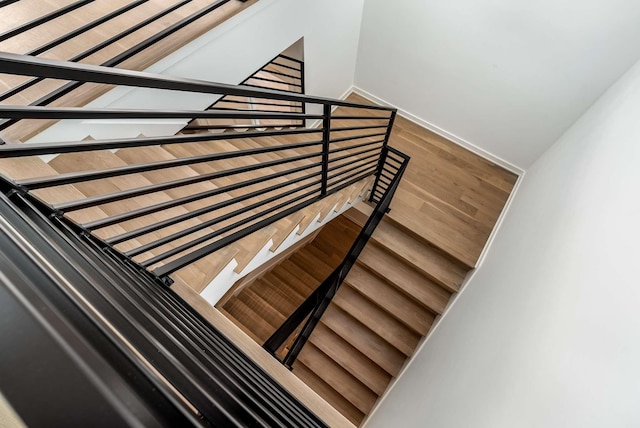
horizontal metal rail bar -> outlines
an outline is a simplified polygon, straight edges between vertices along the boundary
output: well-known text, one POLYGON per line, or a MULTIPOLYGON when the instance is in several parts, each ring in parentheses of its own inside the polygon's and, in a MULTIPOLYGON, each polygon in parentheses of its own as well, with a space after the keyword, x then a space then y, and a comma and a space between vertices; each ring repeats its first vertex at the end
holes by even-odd
POLYGON ((285 64, 279 63, 275 61, 272 61, 269 65, 277 66, 293 70, 298 71, 302 70, 300 68, 296 68, 292 66, 285 64))
POLYGON ((232 129, 236 130, 245 129, 258 129, 283 127, 287 127, 294 126, 290 123, 283 123, 281 124, 255 125, 198 125, 190 125, 184 128, 183 128, 181 132, 193 130, 209 130, 232 129))
MULTIPOLYGON (((388 121, 389 117, 370 116, 364 115, 334 115, 330 117, 333 120, 384 120, 388 121)), ((359 108, 361 107, 353 107, 355 108, 359 108)), ((361 108, 366 108, 367 107, 363 107, 361 108)), ((352 107, 354 106, 349 106, 352 107)))
POLYGON ((63 35, 44 45, 25 53, 25 55, 29 55, 36 56, 49 50, 65 42, 74 38, 83 33, 104 23, 149 1, 150 0, 137 0, 105 15, 74 30, 63 35))
POLYGON ((367 142, 351 145, 346 147, 342 147, 330 150, 330 154, 338 153, 343 151, 355 149, 372 145, 384 143, 384 140, 376 140, 378 141, 367 142))
MULTIPOLYGON (((39 106, 0 106, 0 117, 4 118, 19 119, 133 119, 191 118, 238 119, 320 119, 321 115, 304 114, 292 112, 282 112, 267 110, 253 110, 249 111, 233 110, 237 113, 230 113, 227 109, 201 110, 149 110, 121 109, 94 109, 79 107, 58 107, 54 108, 39 106)), ((316 130, 311 132, 321 132, 316 130)))
POLYGON ((74 63, 19 55, 7 53, 0 53, 0 73, 4 73, 39 77, 114 85, 142 87, 189 92, 244 96, 330 105, 360 108, 372 110, 394 111, 387 107, 361 104, 345 101, 299 94, 283 91, 261 89, 261 90, 227 84, 208 82, 199 80, 165 76, 151 73, 117 69, 101 66, 74 63))
POLYGON ((6 31, 0 35, 0 42, 4 41, 10 38, 34 28, 66 14, 95 1, 96 0, 80 0, 66 6, 51 12, 38 18, 24 24, 11 30, 6 31))
POLYGON ((292 104, 291 102, 285 103, 274 103, 258 102, 253 100, 249 101, 231 100, 224 97, 217 101, 215 105, 222 103, 248 104, 257 105, 273 106, 282 107, 300 107, 302 103, 298 103, 292 104))
MULTIPOLYGON (((259 201, 231 212, 182 230, 124 253, 126 256, 133 257, 191 234, 239 216, 243 214, 271 203, 314 186, 318 186, 321 182, 318 180, 295 188, 280 194, 268 198, 263 201, 259 201)), ((289 183, 278 186, 272 186, 270 191, 277 190, 283 187, 287 187, 296 183, 317 177, 318 174, 312 174, 301 179, 293 180, 289 183)), ((233 229, 225 230, 223 228, 206 235, 207 238, 193 245, 201 243, 214 238, 233 229)), ((240 221, 233 224, 241 225, 245 223, 246 219, 240 221)), ((261 212, 268 213, 273 209, 268 209, 261 212)), ((195 241, 191 241, 188 246, 190 246, 195 241)), ((259 192, 262 194, 268 192, 259 192)))
POLYGON ((284 73, 278 71, 268 70, 264 68, 259 71, 261 71, 267 73, 278 75, 285 77, 287 77, 300 80, 302 79, 302 77, 284 73))
POLYGON ((386 166, 380 171, 385 172, 393 176, 397 173, 397 169, 395 170, 390 170, 385 167, 388 165, 384 165, 386 166))
MULTIPOLYGON (((279 213, 273 215, 231 235, 196 250, 178 259, 157 268, 153 270, 153 273, 161 277, 172 273, 246 236, 259 230, 268 225, 300 210, 320 200, 320 196, 302 202, 279 213)), ((364 174, 340 185, 327 192, 327 196, 337 192, 361 180, 371 174, 364 174)), ((304 197, 296 198, 298 201, 304 197)))
MULTIPOLYGON (((178 216, 109 238, 105 239, 106 244, 114 245, 134 238, 172 225, 225 207, 277 189, 284 186, 278 185, 273 186, 215 204, 182 214, 178 216)), ((177 205, 175 202, 180 200, 180 205, 246 187, 245 183, 249 182, 253 185, 276 178, 279 178, 292 173, 291 171, 286 171, 282 173, 270 174, 268 179, 264 179, 266 176, 227 186, 198 194, 185 197, 137 210, 135 213, 129 212, 121 214, 123 215, 110 217, 98 223, 99 227, 103 227, 120 222, 123 216, 125 221, 139 216, 137 212, 147 211, 143 215, 153 212, 157 212, 177 205), (159 209, 159 205, 166 205, 159 209)), ((320 164, 319 163, 297 168, 299 171, 316 167, 320 164)), ((291 182, 298 182, 311 178, 316 174, 312 174, 300 180, 297 179, 291 182)), ((92 230, 97 227, 91 227, 92 230)))
POLYGON ((121 166, 97 171, 87 171, 61 174, 57 176, 50 177, 43 179, 30 179, 17 181, 16 184, 27 189, 34 189, 52 187, 60 185, 110 178, 120 176, 171 168, 234 158, 274 152, 292 148, 309 147, 315 145, 315 143, 300 143, 296 144, 279 146, 272 146, 225 152, 218 152, 210 154, 190 157, 173 159, 145 164, 121 166))
POLYGON ((108 66, 117 65, 139 53, 163 39, 219 8, 229 2, 231 0, 218 0, 199 10, 173 24, 125 51, 110 60, 108 66))
MULTIPOLYGON (((69 59, 70 62, 78 62, 88 57, 123 38, 146 26, 188 3, 193 0, 183 0, 178 3, 142 21, 126 30, 115 35, 110 38, 99 43, 79 54, 69 59)), ((0 94, 0 102, 44 80, 43 76, 28 80, 12 89, 0 94)), ((43 101, 49 98, 44 97, 33 103, 38 105, 43 101)))
MULTIPOLYGON (((243 83, 238 86, 245 87, 263 89, 267 89, 263 86, 255 84, 243 83)), ((298 94, 302 94, 302 91, 300 90, 296 91, 290 90, 292 91, 287 91, 288 93, 293 94, 293 93, 298 94)), ((284 91, 286 90, 281 90, 284 91)))
MULTIPOLYGON (((329 163, 333 163, 342 160, 368 153, 369 153, 375 150, 377 152, 376 153, 367 157, 375 156, 379 157, 379 152, 380 148, 375 147, 363 150, 353 153, 351 153, 334 158, 329 160, 329 163)), ((351 160, 348 164, 349 164, 358 160, 351 160)))
POLYGON ((9 5, 14 3, 20 0, 2 0, 4 1, 0 1, 0 8, 2 8, 9 5))
POLYGON ((302 160, 321 155, 318 153, 311 153, 313 154, 302 155, 295 158, 285 158, 252 165, 244 166, 227 170, 213 172, 171 181, 112 193, 54 205, 53 208, 60 211, 67 212, 118 201, 134 197, 188 185, 200 182, 207 181, 229 176, 287 163, 291 161, 302 160))
POLYGON ((302 60, 291 57, 284 54, 279 54, 276 58, 283 58, 287 60, 291 61, 301 64, 304 62, 302 60))
POLYGON ((341 132, 346 131, 361 130, 365 130, 383 128, 387 128, 387 125, 382 124, 380 125, 371 125, 361 126, 345 127, 341 127, 333 128, 332 127, 331 132, 341 132))
POLYGON ((351 136, 339 138, 337 138, 330 140, 331 143, 335 143, 354 140, 359 139, 365 138, 369 138, 382 137, 386 135, 386 133, 376 133, 374 134, 370 134, 351 136))
POLYGON ((383 180, 387 180, 382 182, 387 184, 390 183, 393 179, 392 177, 388 175, 381 172, 379 179, 382 181, 383 180))
MULTIPOLYGON (((246 218, 226 226, 213 232, 194 239, 191 241, 171 249, 150 259, 140 262, 140 266, 148 267, 158 263, 171 257, 186 251, 198 245, 238 228, 246 224, 285 207, 296 201, 316 194, 319 190, 313 190, 303 195, 281 203, 270 209, 256 213, 246 218)), ((319 181, 306 187, 311 187, 319 184, 319 181)), ((293 189, 297 192, 302 189, 293 189)), ((246 206, 243 210, 248 211, 246 206)))
MULTIPOLYGON (((281 110, 254 109, 250 108, 243 109, 231 107, 219 107, 216 102, 216 110, 219 111, 227 111, 244 112, 269 113, 271 112, 276 113, 296 113, 294 112, 289 112, 281 110)), ((257 117, 254 119, 265 119, 263 118, 257 118, 257 117)), ((278 106, 281 107, 289 107, 287 106, 278 106)), ((300 119, 305 119, 303 118, 297 118, 300 119)))
MULTIPOLYGON (((186 17, 172 25, 164 29, 118 55, 103 63, 102 66, 109 67, 113 67, 123 62, 184 27, 229 2, 231 0, 217 0, 216 2, 186 17)), ((45 105, 50 103, 75 89, 85 82, 81 79, 76 79, 71 78, 62 80, 70 80, 75 81, 66 84, 36 101, 33 105, 45 105)), ((0 129, 4 129, 16 122, 16 120, 0 121, 0 129)), ((38 76, 42 78, 47 76, 38 76)))
MULTIPOLYGON (((376 160, 370 160, 367 162, 363 159, 359 165, 352 166, 349 168, 338 172, 328 177, 328 182, 327 186, 334 185, 338 182, 329 183, 329 181, 337 178, 341 176, 349 173, 361 168, 370 167, 376 160)), ((353 164, 346 164, 339 167, 333 168, 332 171, 348 166, 353 164)))
POLYGON ((152 137, 125 139, 87 141, 75 142, 37 143, 21 144, 7 144, 0 146, 0 158, 69 153, 77 152, 151 146, 198 142, 261 137, 297 134, 312 134, 322 132, 322 129, 310 128, 308 129, 282 130, 236 133, 206 134, 180 134, 175 136, 161 137, 152 137))
POLYGON ((298 87, 303 87, 301 86, 303 85, 290 82, 284 82, 286 81, 272 79, 260 77, 253 75, 255 76, 251 76, 248 80, 252 80, 253 79, 257 80, 270 82, 285 85, 293 86, 298 87))

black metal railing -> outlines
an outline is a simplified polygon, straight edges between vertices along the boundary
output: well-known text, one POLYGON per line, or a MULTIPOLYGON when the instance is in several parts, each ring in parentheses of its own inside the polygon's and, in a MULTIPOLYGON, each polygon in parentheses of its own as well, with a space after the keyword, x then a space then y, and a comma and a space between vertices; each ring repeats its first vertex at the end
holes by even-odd
POLYGON ((352 267, 390 206, 391 201, 409 161, 409 157, 401 152, 390 147, 384 147, 380 165, 380 172, 375 179, 378 183, 371 195, 376 204, 373 212, 367 221, 342 262, 331 274, 328 278, 319 285, 271 336, 262 346, 277 359, 278 352, 298 329, 302 326, 281 362, 290 369, 299 354, 352 267), (389 176, 389 181, 378 180, 382 176, 389 176))
MULTIPOLYGON (((197 133, 149 137, 63 142, 0 145, 0 158, 27 158, 31 156, 67 156, 69 168, 56 158, 57 175, 34 170, 32 176, 13 177, 12 182, 17 189, 46 204, 52 213, 95 237, 125 260, 133 262, 169 282, 169 275, 266 226, 374 174, 387 174, 381 159, 396 112, 389 108, 244 86, 236 86, 49 60, 11 54, 0 54, 0 72, 43 78, 230 96, 250 97, 300 103, 319 113, 295 113, 219 110, 197 111, 61 108, 38 106, 0 106, 0 117, 6 120, 37 119, 57 120, 72 119, 179 119, 212 118, 220 120, 254 119, 320 121, 319 128, 250 130, 243 133, 197 133), (70 185, 81 193, 80 197, 62 197, 58 191, 70 185), (146 154, 135 159, 142 146, 146 154), (93 166, 95 157, 102 160, 93 166)), ((384 192, 386 182, 381 178, 373 190, 374 196, 384 192)))
MULTIPOLYGON (((158 7, 147 0, 132 0, 131 2, 67 32, 42 45, 16 53, 34 56, 46 56, 49 52, 66 43, 72 42, 86 36, 91 31, 96 29, 113 35, 80 52, 73 53, 65 60, 77 63, 83 62, 110 67, 115 67, 144 52, 164 39, 215 12, 231 0, 216 0, 202 7, 192 7, 193 0, 177 0, 172 4, 165 7, 158 7), (133 21, 128 27, 122 27, 122 17, 135 12, 149 14, 145 19, 133 21), (116 44, 135 37, 136 42, 124 50, 110 51, 116 44), (149 31, 145 30, 159 23, 162 29, 149 31), (112 28, 116 28, 117 32, 113 34, 112 28), (141 37, 142 32, 147 32, 141 37)), ((45 106, 80 88, 83 82, 75 81, 51 82, 42 77, 30 76, 30 78, 11 84, 9 88, 0 94, 0 102, 10 101, 13 105, 26 99, 30 106, 45 106)), ((73 13, 91 13, 86 11, 96 0, 80 0, 54 10, 28 22, 9 29, 0 34, 0 42, 35 32, 42 26, 48 25, 73 13)), ((18 119, 5 119, 0 121, 0 130, 5 130, 16 124, 18 119)), ((20 0, 0 2, 0 7, 8 6, 20 0)), ((86 103, 92 98, 82 98, 86 103)), ((11 10, 2 13, 12 14, 11 10)), ((35 41, 43 37, 34 37, 35 41)))
POLYGON ((171 289, 131 264, 122 262, 119 257, 90 235, 84 235, 59 218, 51 218, 48 208, 15 191, 12 184, 0 178, 0 303, 3 319, 0 328, 3 345, 12 351, 0 353, 0 383, 3 395, 27 426, 166 427, 327 427, 323 422, 258 366, 171 289))
MULTIPOLYGON (((239 85, 264 89, 272 89, 300 94, 305 94, 304 61, 283 54, 279 54, 251 75, 242 81, 239 85)), ((259 112, 306 113, 306 103, 299 101, 274 101, 267 98, 245 97, 226 95, 215 101, 207 110, 252 111, 259 112)), ((238 121, 234 123, 222 123, 216 120, 194 119, 184 129, 182 133, 227 130, 243 131, 253 129, 275 128, 279 129, 287 127, 304 126, 304 119, 295 120, 271 119, 261 119, 238 121)))

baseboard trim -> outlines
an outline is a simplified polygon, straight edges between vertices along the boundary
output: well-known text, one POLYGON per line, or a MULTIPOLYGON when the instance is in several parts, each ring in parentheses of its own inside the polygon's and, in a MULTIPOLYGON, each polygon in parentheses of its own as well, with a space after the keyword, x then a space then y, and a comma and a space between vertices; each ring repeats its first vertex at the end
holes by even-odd
POLYGON ((400 116, 439 135, 472 152, 481 157, 502 167, 511 172, 520 176, 524 173, 523 169, 477 146, 472 143, 425 120, 372 94, 365 90, 354 85, 350 91, 361 96, 377 104, 392 107, 397 109, 400 116))

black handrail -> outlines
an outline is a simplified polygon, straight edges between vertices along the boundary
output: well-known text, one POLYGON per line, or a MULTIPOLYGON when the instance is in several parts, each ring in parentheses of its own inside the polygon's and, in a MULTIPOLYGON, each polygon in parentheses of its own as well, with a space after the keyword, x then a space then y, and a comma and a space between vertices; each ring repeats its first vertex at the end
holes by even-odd
MULTIPOLYGON (((4 73, 82 82, 169 90, 200 93, 232 95, 290 101, 304 102, 314 104, 349 107, 371 110, 394 111, 388 107, 356 103, 347 101, 299 94, 269 89, 262 89, 176 77, 171 77, 145 72, 109 68, 101 66, 74 63, 7 53, 0 53, 0 69, 4 73)), ((367 119, 372 116, 359 116, 367 119)))
POLYGON ((270 119, 279 122, 290 120, 300 121, 298 126, 282 129, 246 127, 246 132, 194 133, 191 129, 179 135, 83 141, 0 145, 0 158, 84 153, 156 146, 170 151, 176 147, 174 158, 68 172, 54 175, 15 179, 12 184, 21 192, 46 199, 45 189, 66 185, 83 186, 89 193, 83 198, 72 200, 53 200, 48 205, 53 214, 70 219, 76 211, 175 190, 194 185, 214 185, 210 190, 190 191, 169 200, 160 200, 121 212, 110 210, 108 215, 89 218, 77 226, 86 233, 99 236, 104 245, 119 251, 122 257, 168 281, 167 276, 231 243, 376 173, 380 176, 380 157, 386 147, 395 111, 389 108, 328 99, 283 91, 237 86, 9 54, 0 54, 0 72, 43 78, 53 77, 80 83, 87 82, 181 91, 189 91, 226 96, 251 96, 265 103, 293 102, 299 105, 316 104, 322 108, 322 114, 236 110, 148 110, 76 108, 36 106, 0 106, 0 119, 17 120, 28 118, 49 119, 100 119, 167 118, 233 120, 251 120, 270 119), (112 180, 187 167, 199 173, 149 183, 97 191, 90 183, 100 180, 112 180), (116 233, 112 230, 105 236, 106 228, 144 217, 143 225, 116 233), (366 126, 332 126, 335 120, 352 120, 363 117, 374 122, 366 126), (200 205, 177 214, 169 210, 197 201, 200 205), (317 120, 322 124, 318 129, 299 126, 317 120), (295 142, 279 143, 277 137, 296 137, 295 142), (347 113, 332 114, 337 106, 348 107, 347 113), (218 141, 226 145, 224 150, 219 150, 218 141), (191 152, 181 147, 199 147, 191 152), (226 144, 238 140, 237 147, 226 144))
POLYGON ((374 189, 383 192, 381 197, 378 201, 372 214, 369 218, 342 262, 330 275, 326 280, 322 282, 270 337, 262 346, 277 359, 277 352, 305 320, 308 319, 281 362, 290 369, 313 331, 360 254, 366 245, 377 226, 389 208, 392 199, 406 168, 410 158, 406 155, 390 147, 384 147, 379 168, 386 166, 394 169, 394 175, 392 181, 383 189, 374 189), (396 167, 387 162, 391 158, 390 153, 398 156, 401 160, 401 164, 396 167))

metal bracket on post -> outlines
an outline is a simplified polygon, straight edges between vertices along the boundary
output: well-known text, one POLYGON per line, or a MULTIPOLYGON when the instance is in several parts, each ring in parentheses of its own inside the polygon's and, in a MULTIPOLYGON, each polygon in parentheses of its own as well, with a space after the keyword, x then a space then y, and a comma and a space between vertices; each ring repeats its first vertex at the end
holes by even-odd
POLYGON ((326 196, 327 192, 328 172, 330 141, 331 112, 331 104, 325 104, 323 111, 323 123, 322 152, 322 166, 321 189, 321 195, 322 197, 326 196))

